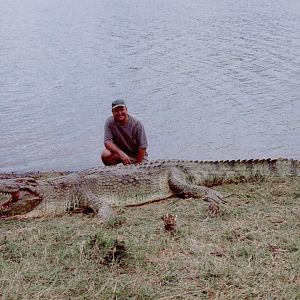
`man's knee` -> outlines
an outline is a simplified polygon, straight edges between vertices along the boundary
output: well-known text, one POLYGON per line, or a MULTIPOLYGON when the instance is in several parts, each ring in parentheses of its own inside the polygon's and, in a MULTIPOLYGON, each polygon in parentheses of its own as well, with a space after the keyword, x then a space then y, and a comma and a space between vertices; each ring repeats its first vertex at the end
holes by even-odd
POLYGON ((101 158, 106 158, 112 155, 112 152, 110 150, 106 149, 105 149, 102 151, 101 158))
POLYGON ((105 165, 109 166, 110 165, 115 165, 120 162, 119 159, 118 155, 117 155, 113 153, 107 149, 104 149, 101 155, 101 159, 104 164, 105 165))
POLYGON ((106 165, 111 165, 111 158, 112 154, 108 149, 104 149, 101 155, 101 159, 105 166, 106 165))

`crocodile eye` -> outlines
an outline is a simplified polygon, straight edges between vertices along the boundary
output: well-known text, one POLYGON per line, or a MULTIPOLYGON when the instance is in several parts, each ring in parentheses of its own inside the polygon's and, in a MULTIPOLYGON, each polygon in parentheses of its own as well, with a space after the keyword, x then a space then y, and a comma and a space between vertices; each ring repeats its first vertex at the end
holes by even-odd
POLYGON ((21 179, 16 179, 16 182, 29 185, 36 186, 37 184, 36 180, 32 178, 19 178, 21 179))
POLYGON ((27 184, 32 184, 30 185, 36 186, 37 184, 36 180, 32 179, 28 179, 27 182, 27 184))

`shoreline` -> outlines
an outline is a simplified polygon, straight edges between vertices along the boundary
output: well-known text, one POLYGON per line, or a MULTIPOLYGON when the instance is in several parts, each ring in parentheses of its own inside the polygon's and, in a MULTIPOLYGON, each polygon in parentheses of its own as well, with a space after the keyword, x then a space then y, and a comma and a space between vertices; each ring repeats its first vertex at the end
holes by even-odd
POLYGON ((72 171, 27 171, 29 172, 24 172, 20 173, 16 172, 8 172, 0 173, 0 180, 5 179, 9 179, 20 178, 29 177, 37 179, 41 179, 51 177, 60 176, 64 176, 73 173, 72 171))

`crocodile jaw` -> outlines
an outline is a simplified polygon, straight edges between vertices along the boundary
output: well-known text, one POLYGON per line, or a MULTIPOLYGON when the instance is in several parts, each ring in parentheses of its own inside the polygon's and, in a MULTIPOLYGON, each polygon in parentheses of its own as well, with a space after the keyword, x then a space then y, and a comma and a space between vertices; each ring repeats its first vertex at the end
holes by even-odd
POLYGON ((36 181, 32 179, 6 179, 0 181, 0 195, 5 194, 11 196, 5 202, 0 204, 0 218, 8 217, 19 214, 25 214, 35 208, 44 198, 35 191, 36 181))

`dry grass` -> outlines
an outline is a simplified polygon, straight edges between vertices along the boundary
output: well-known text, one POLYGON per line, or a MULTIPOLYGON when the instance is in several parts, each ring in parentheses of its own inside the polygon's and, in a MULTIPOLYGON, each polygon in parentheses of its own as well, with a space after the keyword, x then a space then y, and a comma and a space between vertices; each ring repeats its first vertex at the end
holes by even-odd
POLYGON ((228 195, 228 205, 217 208, 195 199, 174 199, 141 207, 120 209, 117 217, 105 225, 100 225, 92 215, 75 214, 51 219, 35 219, 27 221, 0 221, 0 299, 7 299, 300 299, 299 286, 300 282, 299 271, 299 234, 300 230, 299 215, 300 183, 298 178, 289 181, 235 184, 224 186, 218 188, 223 194, 228 195), (167 214, 177 215, 176 231, 171 234, 166 231, 161 216, 167 214))

